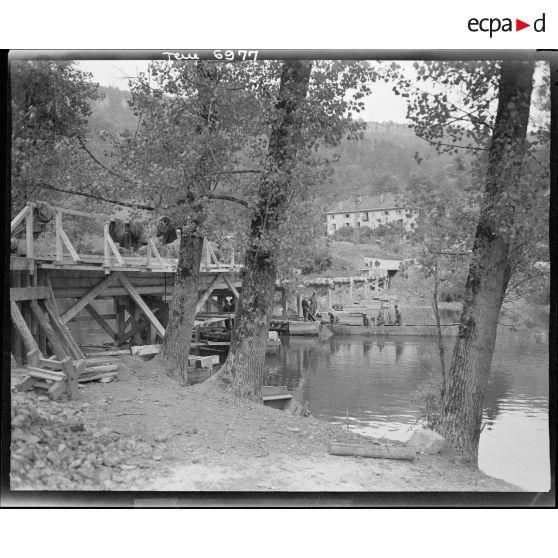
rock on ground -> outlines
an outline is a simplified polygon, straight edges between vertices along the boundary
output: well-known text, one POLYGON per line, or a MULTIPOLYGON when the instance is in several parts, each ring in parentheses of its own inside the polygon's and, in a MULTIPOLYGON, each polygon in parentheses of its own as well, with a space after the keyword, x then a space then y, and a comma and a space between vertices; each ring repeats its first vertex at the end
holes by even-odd
POLYGON ((416 429, 409 440, 407 441, 407 445, 414 448, 418 452, 430 454, 438 454, 443 448, 446 440, 440 435, 432 430, 424 429, 416 429))

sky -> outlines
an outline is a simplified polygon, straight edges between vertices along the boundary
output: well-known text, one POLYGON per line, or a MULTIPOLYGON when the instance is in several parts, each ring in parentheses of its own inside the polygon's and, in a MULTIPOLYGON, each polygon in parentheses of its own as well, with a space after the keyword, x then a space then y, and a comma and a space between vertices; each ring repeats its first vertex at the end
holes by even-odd
MULTIPOLYGON (((139 72, 147 70, 148 61, 136 60, 79 60, 79 67, 83 70, 92 73, 94 80, 102 86, 112 86, 124 90, 128 90, 128 76, 136 76, 139 72)), ((366 121, 374 121, 378 122, 391 121, 402 123, 407 123, 405 116, 406 108, 404 100, 391 91, 391 86, 382 82, 373 84, 373 94, 365 100, 366 109, 359 115, 366 121)))

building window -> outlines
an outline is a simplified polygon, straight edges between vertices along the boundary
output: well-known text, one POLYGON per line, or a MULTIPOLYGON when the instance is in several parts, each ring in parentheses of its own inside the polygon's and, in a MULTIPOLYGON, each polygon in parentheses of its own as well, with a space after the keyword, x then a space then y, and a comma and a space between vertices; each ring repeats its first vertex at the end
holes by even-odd
POLYGON ((368 213, 363 213, 361 217, 363 221, 368 221, 369 218, 368 213))
POLYGON ((402 211, 400 210, 398 210, 398 214, 401 215, 402 211))
POLYGON ((345 214, 345 218, 350 218, 350 214, 345 214))
POLYGON ((357 222, 357 227, 360 227, 361 226, 361 222, 357 222))
POLYGON ((387 215, 385 216, 389 215, 389 211, 384 211, 384 215, 387 215))
POLYGON ((345 227, 349 227, 350 225, 350 223, 345 223, 345 227))
POLYGON ((332 231, 336 231, 336 225, 334 222, 332 225, 332 231))

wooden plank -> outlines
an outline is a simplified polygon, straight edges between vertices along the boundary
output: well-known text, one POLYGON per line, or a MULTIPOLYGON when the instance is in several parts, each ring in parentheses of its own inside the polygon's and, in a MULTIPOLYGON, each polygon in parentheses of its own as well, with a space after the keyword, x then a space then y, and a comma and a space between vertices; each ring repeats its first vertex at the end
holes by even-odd
POLYGON ((10 305, 11 317, 13 323, 18 332, 19 335, 23 341, 26 351, 31 351, 38 350, 38 346, 29 329, 26 323, 16 302, 11 301, 10 305))
POLYGON ((288 390, 286 386, 262 386, 262 395, 263 397, 280 395, 285 395, 289 394, 288 390))
POLYGON ((13 233, 17 227, 21 224, 28 214, 28 213, 32 211, 32 208, 28 205, 26 205, 16 216, 15 218, 11 220, 11 233, 13 233))
POLYGON ((55 354, 61 360, 67 356, 66 351, 57 335, 55 333, 47 317, 36 300, 31 300, 29 303, 32 311, 35 315, 40 325, 51 344, 55 354))
POLYGON ((41 368, 45 368, 51 370, 60 371, 62 370, 62 366, 60 361, 58 360, 54 360, 42 358, 40 360, 40 366, 41 368))
POLYGON ((18 287, 16 288, 10 288, 10 299, 13 301, 20 301, 42 299, 48 298, 50 294, 48 287, 18 287))
POLYGON ((218 273, 213 279, 209 286, 198 301, 195 312, 197 315, 201 310, 205 303, 213 291, 216 285, 221 278, 222 273, 218 273))
POLYGON ((49 370, 32 366, 26 366, 25 369, 27 374, 35 378, 47 380, 58 381, 62 381, 66 379, 66 374, 61 371, 57 371, 49 370))
POLYGON ((69 330, 62 321, 50 299, 46 299, 43 303, 50 317, 52 325, 58 332, 60 336, 68 346, 70 354, 76 359, 83 359, 84 357, 83 353, 74 339, 69 330))
POLYGON ((44 281, 45 285, 49 290, 49 298, 52 303, 53 306, 56 311, 57 316, 58 315, 60 314, 59 310, 54 293, 50 279, 47 274, 44 274, 44 281))
POLYGON ((262 396, 263 403, 264 402, 268 401, 285 400, 292 399, 292 395, 290 394, 285 394, 281 395, 276 395, 262 396))
POLYGON ((378 444, 353 442, 345 442, 331 441, 328 451, 330 455, 345 456, 355 456, 373 458, 378 458, 402 460, 414 460, 416 457, 416 452, 414 448, 401 446, 394 446, 378 444))
POLYGON ((117 279, 116 274, 111 274, 102 280, 92 289, 69 309, 61 315, 61 322, 65 324, 82 310, 89 304, 110 285, 117 279))
POLYGON ((114 341, 117 337, 117 334, 96 310, 89 304, 84 308, 93 318, 114 341))
POLYGON ((130 355, 130 350, 128 349, 113 349, 115 350, 99 351, 90 353, 86 353, 86 357, 91 357, 95 358, 103 356, 113 356, 126 355, 130 355))
POLYGON ((59 231, 59 234, 62 240, 66 246, 73 260, 77 262, 81 261, 79 256, 76 251, 66 234, 62 227, 59 231))
POLYGON ((135 356, 144 356, 151 355, 159 353, 161 348, 161 344, 154 344, 150 345, 140 345, 131 347, 131 354, 135 356))
POLYGON ((114 255, 116 259, 121 266, 124 266, 125 264, 123 259, 110 234, 109 234, 106 239, 107 243, 114 255))
POLYGON ((165 334, 165 329, 139 294, 124 274, 117 272, 116 274, 120 282, 129 294, 156 329, 163 338, 165 334))
POLYGON ((207 368, 219 364, 219 355, 209 355, 205 356, 193 355, 188 355, 188 365, 198 368, 207 368))
POLYGON ((156 246, 151 238, 148 238, 148 248, 150 248, 157 260, 160 265, 165 265, 165 263, 160 254, 156 246))

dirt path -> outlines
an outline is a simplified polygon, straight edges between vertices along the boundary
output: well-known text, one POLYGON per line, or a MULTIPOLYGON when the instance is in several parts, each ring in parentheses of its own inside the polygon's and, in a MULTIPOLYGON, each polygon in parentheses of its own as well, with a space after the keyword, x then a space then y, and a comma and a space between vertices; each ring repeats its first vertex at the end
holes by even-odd
MULTIPOLYGON (((329 456, 326 445, 333 439, 361 438, 341 428, 312 418, 304 418, 249 402, 243 402, 211 385, 182 387, 162 373, 154 362, 126 356, 121 359, 118 380, 106 384, 93 382, 82 385, 79 401, 62 404, 77 411, 87 432, 110 434, 116 457, 113 462, 105 457, 97 460, 102 463, 104 474, 90 475, 92 479, 86 489, 124 490, 223 491, 520 491, 520 489, 460 463, 450 455, 427 456, 421 454, 414 462, 329 456)), ((42 406, 60 405, 42 400, 42 406)), ((86 488, 77 481, 73 489, 86 488)))

